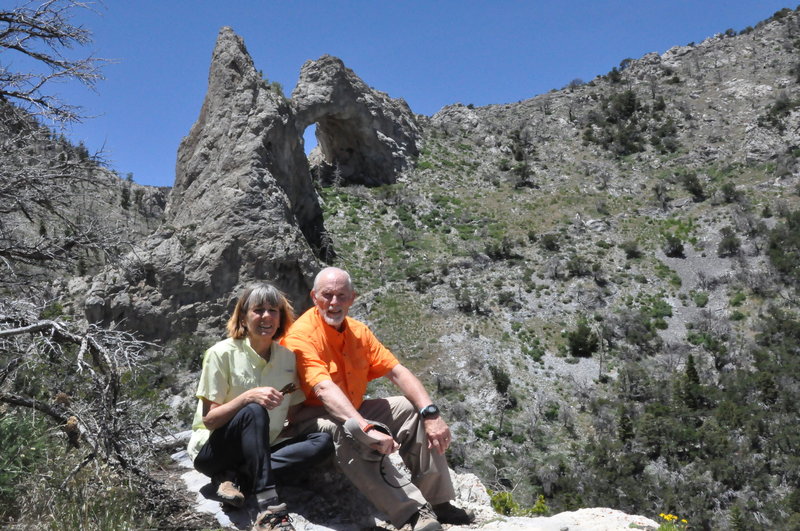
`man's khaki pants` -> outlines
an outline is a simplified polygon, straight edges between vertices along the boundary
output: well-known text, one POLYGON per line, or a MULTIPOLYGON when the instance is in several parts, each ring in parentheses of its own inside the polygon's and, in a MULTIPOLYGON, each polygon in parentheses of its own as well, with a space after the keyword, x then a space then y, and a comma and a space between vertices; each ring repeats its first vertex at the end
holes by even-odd
POLYGON ((358 412, 369 421, 378 421, 388 426, 400 446, 399 453, 411 474, 411 482, 400 473, 388 458, 349 437, 340 423, 328 416, 324 416, 308 420, 298 427, 301 433, 316 431, 330 433, 333 439, 337 464, 350 481, 381 511, 387 515, 394 526, 400 528, 425 503, 438 504, 454 499, 455 495, 446 460, 438 451, 428 449, 427 438, 418 413, 412 404, 404 397, 391 397, 384 399, 365 399, 358 412))

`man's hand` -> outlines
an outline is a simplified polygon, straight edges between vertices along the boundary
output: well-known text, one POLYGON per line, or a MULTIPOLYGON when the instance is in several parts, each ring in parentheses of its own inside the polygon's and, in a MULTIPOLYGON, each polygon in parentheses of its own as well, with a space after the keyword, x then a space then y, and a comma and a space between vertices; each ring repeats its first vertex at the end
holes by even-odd
POLYGON ((369 436, 375 439, 379 439, 379 441, 370 445, 371 448, 382 454, 388 455, 396 451, 400 448, 400 444, 395 441, 391 436, 386 434, 379 430, 372 428, 366 432, 369 436))
POLYGON ((441 415, 423 420, 423 424, 428 440, 428 449, 432 448, 443 454, 449 446, 451 441, 451 433, 448 426, 441 417, 441 415))

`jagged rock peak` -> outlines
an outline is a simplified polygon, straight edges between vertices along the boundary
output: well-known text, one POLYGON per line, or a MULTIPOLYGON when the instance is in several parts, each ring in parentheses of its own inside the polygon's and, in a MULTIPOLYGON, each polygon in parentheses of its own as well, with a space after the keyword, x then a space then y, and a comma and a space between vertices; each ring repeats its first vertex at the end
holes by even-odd
MULTIPOLYGON (((179 149, 175 183, 170 204, 167 210, 168 218, 177 215, 184 208, 184 196, 200 176, 227 170, 230 164, 261 164, 263 160, 243 160, 237 156, 241 152, 209 152, 215 147, 220 147, 226 138, 235 138, 234 147, 241 142, 246 142, 249 150, 254 142, 260 142, 265 123, 265 113, 278 114, 281 122, 290 122, 290 109, 282 96, 272 91, 257 71, 242 39, 229 27, 223 27, 219 33, 212 56, 208 79, 208 89, 197 121, 183 140, 179 149)), ((293 139, 297 134, 297 130, 286 131, 293 139)))
POLYGON ((307 61, 302 67, 299 80, 292 94, 292 103, 299 128, 303 130, 315 122, 318 150, 312 160, 313 168, 323 179, 372 185, 380 185, 394 182, 398 174, 408 167, 413 157, 418 156, 418 143, 421 137, 420 128, 412 111, 404 100, 391 98, 385 93, 372 89, 339 59, 328 54, 315 61, 307 61))
POLYGON ((255 84, 260 78, 257 74, 252 60, 241 37, 237 35, 231 27, 225 26, 220 29, 212 56, 208 82, 210 91, 219 92, 235 92, 241 87, 242 83, 255 84))
POLYGON ((175 184, 161 229, 142 243, 121 271, 109 271, 95 280, 86 307, 87 318, 96 322, 125 321, 125 325, 150 338, 166 339, 197 331, 217 335, 222 329, 232 293, 248 283, 260 280, 273 281, 290 296, 299 311, 308 306, 311 280, 320 266, 317 257, 326 255, 320 242, 324 231, 321 213, 297 127, 287 100, 260 77, 241 39, 229 28, 222 28, 212 57, 207 94, 198 118, 179 148, 175 184))

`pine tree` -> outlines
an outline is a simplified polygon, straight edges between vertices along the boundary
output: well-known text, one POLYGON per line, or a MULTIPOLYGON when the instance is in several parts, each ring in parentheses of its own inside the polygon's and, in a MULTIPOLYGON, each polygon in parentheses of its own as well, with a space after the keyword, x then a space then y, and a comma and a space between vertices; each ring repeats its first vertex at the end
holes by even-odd
POLYGON ((744 531, 748 529, 745 520, 744 515, 739 505, 736 504, 732 506, 730 513, 730 529, 733 531, 744 531))
POLYGON ((619 420, 618 421, 618 437, 621 442, 625 443, 634 438, 633 424, 630 416, 624 407, 620 406, 618 413, 619 420))
POLYGON ((696 368, 694 357, 690 354, 688 358, 682 383, 680 391, 681 397, 684 404, 690 411, 695 411, 701 407, 702 403, 702 387, 700 381, 699 375, 696 368))

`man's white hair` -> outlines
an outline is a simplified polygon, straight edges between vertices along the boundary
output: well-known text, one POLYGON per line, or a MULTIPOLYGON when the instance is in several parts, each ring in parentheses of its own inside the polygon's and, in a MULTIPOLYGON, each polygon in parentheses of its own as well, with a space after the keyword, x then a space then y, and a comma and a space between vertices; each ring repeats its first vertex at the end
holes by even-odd
POLYGON ((326 276, 331 274, 342 275, 344 276, 349 290, 354 291, 352 280, 348 272, 342 269, 335 267, 327 267, 318 272, 315 278, 313 288, 316 292, 319 288, 319 284, 322 279, 326 276))

